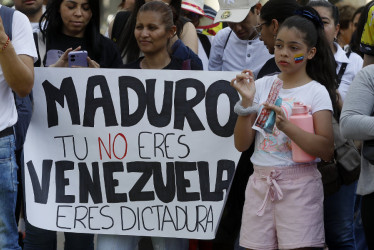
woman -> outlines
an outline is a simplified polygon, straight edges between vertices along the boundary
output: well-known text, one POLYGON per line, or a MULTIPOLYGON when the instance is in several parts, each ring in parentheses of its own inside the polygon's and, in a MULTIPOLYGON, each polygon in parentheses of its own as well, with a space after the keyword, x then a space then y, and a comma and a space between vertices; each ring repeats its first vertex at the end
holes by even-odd
MULTIPOLYGON (((338 169, 339 176, 349 175, 351 178, 356 174, 356 178, 342 184, 337 192, 325 196, 324 206, 325 220, 326 243, 330 249, 356 249, 354 235, 354 213, 355 197, 358 175, 357 171, 349 169, 338 169)), ((326 1, 319 0, 308 3, 308 5, 314 8, 320 15, 323 21, 325 33, 329 43, 331 51, 333 52, 336 63, 336 72, 338 76, 338 88, 337 92, 339 96, 339 108, 341 108, 350 84, 362 67, 363 61, 361 57, 354 52, 346 53, 339 45, 336 41, 337 36, 339 32, 339 12, 337 7, 326 1)))
MULTIPOLYGON (((39 24, 42 32, 38 34, 38 42, 39 66, 68 67, 68 53, 74 48, 77 50, 82 49, 88 52, 87 60, 89 67, 96 67, 116 68, 122 65, 120 55, 113 42, 99 34, 99 18, 100 12, 98 0, 50 0, 45 13, 43 15, 39 24), (47 27, 43 26, 46 22, 47 27)), ((29 250, 39 250, 56 249, 56 232, 42 229, 34 227, 26 221, 26 237, 24 241, 24 249, 29 250)), ((73 250, 85 249, 90 250, 94 250, 93 234, 65 233, 65 249, 73 250)))
MULTIPOLYGON (((185 61, 169 54, 168 47, 176 31, 176 27, 171 20, 171 22, 167 22, 167 20, 162 20, 159 13, 155 10, 154 12, 146 11, 149 7, 143 7, 143 5, 139 11, 137 17, 134 34, 138 47, 144 55, 133 62, 124 65, 124 68, 145 69, 169 69, 180 70, 184 69, 201 70, 202 68, 193 61, 185 61), (188 68, 182 68, 184 67, 190 67, 188 68)), ((150 3, 146 6, 161 5, 158 3, 150 3)))
MULTIPOLYGON (((141 6, 146 3, 153 0, 140 0, 135 3, 134 9, 131 13, 127 12, 119 12, 116 17, 113 26, 111 39, 117 43, 121 53, 124 63, 131 62, 139 58, 140 50, 136 42, 134 35, 134 30, 137 14, 141 6)), ((192 58, 197 61, 201 60, 197 56, 198 40, 195 28, 191 22, 184 21, 180 16, 181 10, 181 0, 163 0, 164 2, 172 7, 174 16, 174 22, 176 26, 176 35, 171 39, 170 46, 172 53, 177 55, 182 59, 192 58)))
MULTIPOLYGON (((134 33, 137 43, 144 55, 135 61, 125 65, 124 68, 139 69, 158 69, 181 70, 189 68, 202 70, 201 66, 194 65, 192 61, 184 61, 178 58, 169 55, 168 50, 168 45, 175 32, 176 28, 173 22, 173 14, 171 8, 161 1, 153 1, 143 5, 138 12, 134 33)), ((115 250, 131 250, 136 248, 140 239, 140 236, 110 235, 98 235, 98 250, 104 250, 108 249, 115 250)), ((153 244, 155 250, 170 250, 179 249, 183 250, 188 248, 188 239, 152 237, 153 244)))
POLYGON ((53 0, 49 2, 46 10, 41 19, 40 25, 41 33, 38 38, 38 48, 42 66, 68 67, 68 53, 73 50, 85 50, 89 53, 87 59, 89 67, 116 68, 122 65, 118 49, 113 42, 101 35, 99 30, 100 20, 99 0, 77 0, 73 1, 63 0, 53 0), (47 23, 47 27, 43 29, 42 24, 47 23))
MULTIPOLYGON (((358 73, 351 84, 344 103, 340 120, 340 128, 344 137, 359 140, 374 140, 374 129, 372 125, 374 122, 373 112, 374 108, 374 65, 367 66, 358 73)), ((361 171, 357 189, 357 194, 362 195, 362 199, 361 214, 367 243, 369 249, 374 249, 374 218, 373 214, 374 206, 374 165, 370 163, 362 154, 361 159, 361 171)))

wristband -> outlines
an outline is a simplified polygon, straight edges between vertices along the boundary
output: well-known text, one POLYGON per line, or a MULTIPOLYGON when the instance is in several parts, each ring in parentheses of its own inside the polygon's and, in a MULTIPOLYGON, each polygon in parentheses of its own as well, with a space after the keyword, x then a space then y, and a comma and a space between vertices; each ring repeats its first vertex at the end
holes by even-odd
POLYGON ((244 108, 241 104, 241 100, 240 100, 235 104, 234 109, 234 111, 237 115, 242 116, 248 116, 248 115, 253 113, 257 113, 259 105, 253 105, 246 108, 244 108))
POLYGON ((10 40, 9 35, 8 38, 4 46, 2 47, 1 52, 5 50, 9 44, 10 40))

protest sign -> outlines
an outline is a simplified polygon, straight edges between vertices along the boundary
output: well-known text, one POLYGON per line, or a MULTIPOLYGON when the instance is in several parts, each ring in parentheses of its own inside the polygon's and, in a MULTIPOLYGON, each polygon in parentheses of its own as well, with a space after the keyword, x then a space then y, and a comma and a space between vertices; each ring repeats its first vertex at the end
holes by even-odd
POLYGON ((26 206, 28 221, 34 226, 50 230, 89 233, 159 236, 171 237, 209 239, 214 238, 228 190, 240 155, 233 146, 233 133, 236 117, 232 109, 239 98, 238 94, 228 81, 236 76, 234 72, 174 71, 164 70, 89 69, 35 68, 34 111, 24 147, 26 206))

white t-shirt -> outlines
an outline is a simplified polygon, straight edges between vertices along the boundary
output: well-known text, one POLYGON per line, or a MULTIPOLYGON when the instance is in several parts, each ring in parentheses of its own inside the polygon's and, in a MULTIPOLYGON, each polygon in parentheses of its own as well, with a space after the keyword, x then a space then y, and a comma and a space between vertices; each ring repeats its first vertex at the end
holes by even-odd
POLYGON ((273 57, 268 51, 264 43, 257 38, 253 40, 241 40, 236 35, 228 26, 218 32, 215 37, 212 44, 209 61, 209 71, 241 71, 245 69, 250 69, 256 77, 261 68, 269 59, 273 57))
POLYGON ((334 55, 335 60, 337 64, 336 71, 337 75, 339 73, 341 66, 343 63, 347 63, 347 66, 345 71, 343 75, 338 89, 343 101, 344 101, 347 92, 351 83, 358 72, 362 69, 363 63, 363 59, 357 54, 353 52, 352 51, 348 59, 346 53, 339 45, 340 44, 335 43, 335 47, 337 48, 337 52, 334 55))
MULTIPOLYGON (((14 48, 17 55, 22 55, 20 54, 28 55, 34 59, 34 63, 37 59, 37 54, 34 42, 33 35, 29 20, 25 15, 18 11, 15 11, 13 16, 12 29, 12 38, 11 42, 14 48)), ((17 113, 14 101, 14 97, 10 87, 6 82, 3 73, 1 66, 0 69, 0 131, 15 124, 17 120, 17 113)), ((2 7, 0 4, 0 8, 2 7)))
MULTIPOLYGON (((300 164, 292 161, 291 141, 283 132, 277 129, 276 124, 272 134, 266 134, 265 138, 260 132, 256 131, 255 140, 255 151, 251 158, 251 160, 254 165, 265 166, 287 166, 300 164)), ((332 104, 328 93, 325 87, 316 81, 312 81, 302 86, 290 89, 281 89, 279 95, 282 99, 282 104, 281 106, 288 120, 292 113, 293 102, 300 102, 311 106, 311 113, 313 114, 318 111, 324 110, 328 110, 332 111, 332 104)), ((277 79, 278 75, 271 76, 266 76, 260 79, 255 82, 256 90, 254 99, 254 103, 258 104, 262 104, 266 101, 272 85, 275 79, 277 79)))

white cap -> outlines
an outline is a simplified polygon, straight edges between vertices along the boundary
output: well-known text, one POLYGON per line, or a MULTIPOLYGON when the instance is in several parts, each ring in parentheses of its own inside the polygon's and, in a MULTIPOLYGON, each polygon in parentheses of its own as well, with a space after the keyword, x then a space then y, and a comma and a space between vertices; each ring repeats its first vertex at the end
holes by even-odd
POLYGON ((243 21, 245 19, 249 12, 252 7, 256 5, 259 1, 260 0, 219 0, 220 9, 217 13, 216 18, 215 16, 214 22, 230 22, 239 23, 243 21))

